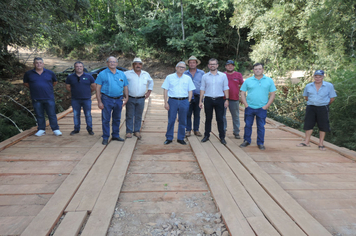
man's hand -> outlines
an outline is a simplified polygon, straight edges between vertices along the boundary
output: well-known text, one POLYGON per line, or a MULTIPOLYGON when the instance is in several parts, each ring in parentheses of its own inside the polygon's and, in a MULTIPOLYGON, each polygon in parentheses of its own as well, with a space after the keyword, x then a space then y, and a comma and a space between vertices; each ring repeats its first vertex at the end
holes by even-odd
POLYGON ((266 105, 262 107, 263 110, 267 110, 268 108, 268 106, 266 105))
POLYGON ((199 108, 202 109, 203 107, 203 103, 201 102, 199 102, 199 108))
POLYGON ((229 104, 229 100, 225 100, 224 107, 227 108, 228 108, 229 104))
POLYGON ((167 101, 164 106, 166 110, 169 110, 169 105, 167 101))
POLYGON ((148 90, 145 94, 145 99, 146 99, 150 96, 151 92, 151 90, 148 90))
POLYGON ((122 106, 125 106, 128 101, 128 99, 124 98, 122 99, 123 103, 122 106))
POLYGON ((98 108, 102 110, 104 109, 104 104, 102 102, 98 102, 98 108))

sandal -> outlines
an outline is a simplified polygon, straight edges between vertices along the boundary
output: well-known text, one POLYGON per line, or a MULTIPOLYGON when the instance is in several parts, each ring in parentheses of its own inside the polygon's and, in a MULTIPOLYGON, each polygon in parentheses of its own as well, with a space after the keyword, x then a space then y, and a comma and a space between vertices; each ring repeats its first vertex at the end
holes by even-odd
POLYGON ((310 144, 301 143, 295 146, 299 147, 310 147, 310 144))
POLYGON ((323 151, 327 151, 326 150, 325 146, 318 146, 319 150, 323 151))

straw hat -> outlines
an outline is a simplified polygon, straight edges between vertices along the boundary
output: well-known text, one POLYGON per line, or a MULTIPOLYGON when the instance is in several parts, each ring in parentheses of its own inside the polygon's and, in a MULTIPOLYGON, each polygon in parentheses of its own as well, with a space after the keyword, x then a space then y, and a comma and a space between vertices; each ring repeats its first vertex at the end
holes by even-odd
POLYGON ((137 57, 133 59, 132 64, 135 63, 139 63, 143 64, 142 60, 140 59, 142 58, 137 57))
POLYGON ((190 60, 194 60, 197 61, 197 65, 198 65, 202 62, 195 57, 196 56, 192 56, 187 60, 184 62, 188 65, 190 60))

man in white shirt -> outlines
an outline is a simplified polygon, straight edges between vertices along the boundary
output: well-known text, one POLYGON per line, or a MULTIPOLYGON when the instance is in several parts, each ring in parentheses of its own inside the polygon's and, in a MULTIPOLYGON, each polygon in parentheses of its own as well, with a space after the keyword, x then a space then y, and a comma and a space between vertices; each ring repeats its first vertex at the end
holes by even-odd
POLYGON ((128 82, 129 97, 128 101, 126 105, 126 138, 132 138, 132 133, 139 139, 141 139, 140 128, 141 130, 142 116, 143 112, 145 103, 145 99, 149 97, 153 88, 154 82, 149 73, 143 70, 142 69, 143 61, 139 58, 134 58, 132 65, 133 69, 128 71, 124 72, 127 78, 128 82))

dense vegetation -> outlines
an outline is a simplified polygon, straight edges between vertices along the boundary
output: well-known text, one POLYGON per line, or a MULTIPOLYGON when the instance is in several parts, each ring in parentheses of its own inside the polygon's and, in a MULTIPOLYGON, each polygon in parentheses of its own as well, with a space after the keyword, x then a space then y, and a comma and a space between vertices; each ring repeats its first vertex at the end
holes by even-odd
POLYGON ((332 133, 328 134, 327 139, 339 145, 355 149, 356 138, 354 113, 355 103, 355 48, 356 26, 356 3, 352 0, 196 0, 77 0, 42 1, 26 0, 0 0, 0 76, 4 77, 14 73, 13 69, 21 66, 13 55, 8 52, 8 46, 24 46, 49 49, 53 53, 66 57, 75 58, 98 59, 103 56, 121 53, 131 56, 135 55, 144 58, 157 58, 163 62, 172 64, 191 55, 201 58, 205 67, 208 58, 215 57, 222 61, 229 59, 236 59, 240 71, 249 70, 254 62, 264 62, 269 76, 285 76, 286 72, 295 69, 307 71, 307 76, 297 85, 290 85, 280 88, 274 107, 270 115, 299 129, 303 121, 305 102, 301 95, 305 84, 311 81, 311 73, 316 69, 324 69, 327 73, 327 79, 334 83, 339 96, 331 107, 332 133))

